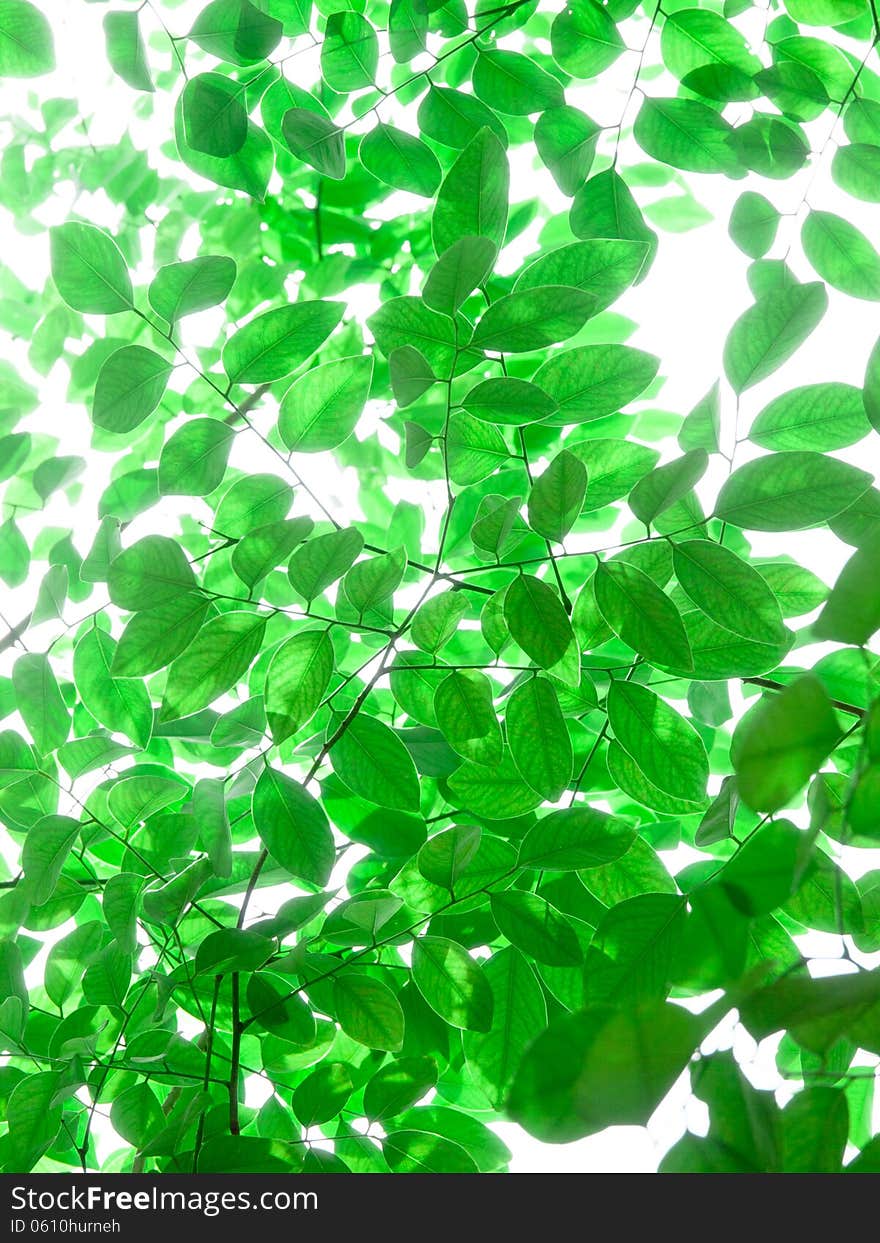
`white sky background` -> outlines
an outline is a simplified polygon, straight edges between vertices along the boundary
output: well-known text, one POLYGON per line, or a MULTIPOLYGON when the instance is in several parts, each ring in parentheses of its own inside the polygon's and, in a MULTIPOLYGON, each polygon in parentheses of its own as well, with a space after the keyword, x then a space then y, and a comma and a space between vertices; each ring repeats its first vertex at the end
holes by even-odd
MULTIPOLYGON (((838 191, 828 174, 836 140, 845 140, 830 112, 804 128, 817 154, 800 174, 781 183, 752 176, 739 181, 688 173, 683 175, 694 196, 715 219, 686 233, 660 232, 660 249, 645 283, 624 295, 613 309, 639 325, 628 342, 661 357, 664 385, 644 407, 686 413, 721 375, 721 352, 730 325, 752 300, 745 277, 749 261, 728 239, 727 223, 733 202, 745 188, 759 190, 786 214, 769 257, 786 258, 800 279, 816 279, 798 246, 806 191, 812 206, 841 213, 880 245, 880 212, 838 191)), ((107 5, 79 0, 37 0, 53 25, 58 68, 51 76, 0 85, 0 133, 4 145, 14 130, 1 118, 33 115, 28 104, 55 97, 77 99, 95 147, 116 141, 126 128, 156 167, 204 186, 179 163, 168 163, 157 150, 172 135, 171 96, 157 91, 153 116, 139 120, 142 98, 109 73, 101 24, 107 5)), ((690 1096, 685 1075, 646 1128, 614 1128, 590 1139, 563 1146, 539 1144, 510 1123, 496 1127, 513 1152, 512 1171, 650 1171, 685 1128, 705 1130, 705 1108, 690 1096)), ((45 525, 71 529, 79 552, 88 551, 97 526, 95 499, 104 488, 114 457, 88 454, 90 424, 86 408, 67 404, 67 368, 62 361, 44 381, 26 366, 27 342, 13 342, 1 350, 41 392, 44 404, 19 426, 57 437, 60 453, 81 453, 90 462, 80 502, 72 504, 56 493, 43 514, 18 516, 29 543, 45 525)), ((829 289, 830 309, 806 345, 773 377, 747 392, 741 403, 739 435, 774 396, 796 385, 835 380, 861 385, 866 360, 880 330, 877 304, 857 301, 829 289)), ((567 100, 606 126, 621 120, 649 23, 633 19, 620 26, 631 50, 598 83, 567 88, 567 100)), ((799 534, 749 534, 757 555, 789 554, 831 584, 851 550, 822 528, 799 534)), ((30 288, 39 288, 48 275, 48 240, 42 228, 28 237, 17 233, 7 212, 0 207, 2 258, 30 288)), ((59 223, 73 213, 112 232, 122 211, 102 193, 75 196, 73 185, 61 183, 34 215, 40 227, 59 223)), ((734 1047, 747 1073, 759 1087, 782 1085, 774 1066, 776 1038, 758 1048, 732 1020, 711 1037, 711 1047, 734 1047)), ((358 518, 350 503, 357 484, 339 471, 329 453, 300 458, 311 486, 338 517, 358 518)), ((556 212, 568 205, 529 147, 511 149, 511 203, 538 195, 556 212)), ((128 542, 160 529, 174 535, 180 513, 210 514, 204 503, 171 497, 136 520, 125 535, 128 542)), ((841 969, 839 938, 815 933, 798 940, 817 974, 841 969)), ((3 589, 0 612, 11 624, 27 614, 44 567, 37 566, 28 583, 15 591, 3 589)), ((184 345, 213 342, 224 315, 220 309, 182 321, 184 345)), ((167 39, 148 6, 140 15, 153 66, 166 68, 170 57, 167 39)), ((245 434, 236 441, 235 466, 246 470, 277 469, 256 438, 245 434)), ((184 34, 205 0, 187 0, 176 8, 158 5, 173 34, 184 34)), ((502 254, 501 270, 513 272, 536 245, 538 222, 502 254)), ((880 474, 877 436, 835 455, 880 474)), ((767 14, 761 7, 736 20, 761 57, 770 60, 760 42, 767 14)), ((727 472, 727 462, 716 457, 698 489, 708 511, 727 472)), ((879 851, 847 850, 844 863, 854 877, 878 865, 879 851)), ((360 318, 376 306, 377 286, 362 286, 344 295, 360 318)), ((317 52, 306 52, 292 63, 298 85, 317 77, 317 52)), ((59 634, 59 624, 48 622, 25 638, 31 650, 43 650, 59 634)), ((397 192, 380 209, 384 219, 426 202, 397 192)), ((733 444, 733 394, 722 386, 724 449, 733 444)), ((682 192, 683 181, 634 193, 642 205, 682 192)), ((414 106, 399 111, 393 101, 383 107, 382 118, 409 128, 414 124, 414 106)), ((396 482, 395 495, 425 503, 428 484, 396 482)), ((648 95, 674 95, 672 79, 650 77, 642 83, 648 95)), ((428 498, 429 530, 435 529, 444 501, 441 484, 428 498)), ((673 872, 690 862, 697 854, 685 847, 662 856, 673 872)), ((374 435, 384 409, 375 402, 356 434, 374 435)), ((147 228, 143 234, 146 261, 133 275, 137 285, 154 274, 147 228)), ((97 605, 100 585, 86 603, 67 607, 66 621, 74 621, 97 605)), ((623 140, 621 169, 646 159, 632 141, 623 140)), ((791 657, 810 667, 827 649, 818 644, 791 657)), ((0 829, 0 848, 11 865, 19 849, 0 829)), ((263 431, 270 427, 274 411, 264 402, 254 419, 263 431)), ((259 890, 252 914, 272 907, 272 890, 259 890)), ((747 443, 737 449, 737 466, 761 451, 747 443)), ((197 254, 198 234, 193 229, 179 258, 197 254)), ((249 1084, 249 1103, 258 1103, 266 1095, 259 1081, 249 1084)), ((655 32, 644 63, 659 61, 659 34, 655 32)), ((57 141, 71 144, 83 140, 71 124, 57 141)), ((118 1146, 113 1136, 97 1132, 104 1153, 118 1146)), ((661 447, 666 461, 679 455, 674 438, 661 447)), ((628 107, 626 123, 631 125, 641 100, 637 94, 628 107)), ((16 651, 0 656, 0 672, 8 672, 16 651)), ((184 387, 192 377, 179 369, 171 385, 184 387)), ((382 441, 394 448, 397 437, 383 426, 382 441)), ((616 537, 601 531, 595 542, 604 546, 616 537)), ((559 10, 559 0, 543 0, 548 13, 559 10)), ((517 48, 515 35, 502 38, 502 47, 517 48)), ((780 1102, 791 1093, 790 1085, 779 1086, 780 1102)), ((38 979, 44 954, 30 968, 38 979)), ((70 929, 66 927, 47 935, 47 943, 70 929)), ((855 56, 864 55, 865 45, 851 45, 855 56)), ((99 316, 92 321, 99 336, 104 329, 99 316)), ((736 121, 736 105, 724 114, 736 121)), ((737 683, 730 686, 738 710, 737 683)))

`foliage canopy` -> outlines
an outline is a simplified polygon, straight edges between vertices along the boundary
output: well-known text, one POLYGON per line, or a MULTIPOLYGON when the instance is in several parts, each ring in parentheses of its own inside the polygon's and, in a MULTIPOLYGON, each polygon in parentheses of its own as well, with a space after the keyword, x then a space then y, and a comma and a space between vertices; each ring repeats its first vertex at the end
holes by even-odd
POLYGON ((812 332, 843 298, 880 302, 880 255, 862 225, 880 195, 880 24, 874 0, 643 0, 314 0, 71 2, 67 24, 99 20, 126 127, 119 143, 94 143, 78 101, 53 94, 55 65, 77 54, 45 4, 0 4, 0 76, 22 82, 2 162, 1 204, 51 273, 42 289, 0 270, 0 322, 14 342, 0 369, 0 575, 13 601, 32 599, 0 641, 0 813, 8 862, 0 895, 1 1166, 4 1170, 495 1172, 510 1159, 491 1122, 511 1118, 540 1140, 560 1142, 648 1119, 683 1071, 709 1110, 709 1133, 681 1137, 662 1162, 671 1171, 840 1171, 880 1169, 870 1118, 880 1027, 880 872, 843 864, 880 843, 880 670, 870 645, 880 625, 880 508, 869 461, 880 425, 880 351, 865 359, 865 384, 794 381, 812 332), (615 304, 660 272, 665 236, 704 223, 701 186, 732 186, 728 228, 753 292, 717 349, 717 383, 688 413, 657 410, 665 366, 615 304), (785 1107, 752 1086, 730 1053, 699 1050, 731 1010, 756 1040, 783 1032, 776 1064, 797 1091, 785 1107), (816 979, 797 939, 808 930, 844 937, 849 973, 816 979), (831 588, 791 555, 820 529, 849 558, 831 588), (83 416, 75 453, 60 424, 83 416), (793 358, 782 392, 761 387, 793 358), (617 124, 590 115, 610 98, 617 124))

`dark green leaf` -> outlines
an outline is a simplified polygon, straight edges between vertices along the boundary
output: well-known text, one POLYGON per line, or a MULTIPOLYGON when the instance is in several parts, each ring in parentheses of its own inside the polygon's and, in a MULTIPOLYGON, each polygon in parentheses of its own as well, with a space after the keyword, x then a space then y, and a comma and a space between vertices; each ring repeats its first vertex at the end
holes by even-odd
POLYGON ((775 811, 784 806, 802 788, 841 738, 841 731, 827 696, 819 680, 812 673, 801 677, 778 693, 770 693, 745 717, 737 728, 731 747, 731 756, 736 770, 738 790, 744 802, 755 811, 775 811))

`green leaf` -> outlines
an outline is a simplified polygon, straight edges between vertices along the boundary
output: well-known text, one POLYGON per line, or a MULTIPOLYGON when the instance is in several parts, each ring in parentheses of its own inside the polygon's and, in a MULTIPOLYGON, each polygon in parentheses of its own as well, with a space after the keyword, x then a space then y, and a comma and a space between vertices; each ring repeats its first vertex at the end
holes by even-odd
POLYGON ((445 938, 433 936, 421 936, 413 942, 412 968, 415 985, 426 1002, 444 1021, 454 1027, 475 1031, 487 1032, 491 1030, 493 1015, 493 993, 480 965, 458 944, 445 938))
POLYGON ((760 175, 780 180, 792 176, 803 167, 809 157, 809 144, 802 130, 794 123, 785 118, 755 112, 749 120, 731 132, 730 142, 741 164, 760 175))
POLYGON ((464 592, 449 591, 430 598, 420 605, 413 619, 410 634, 413 642, 425 652, 436 653, 455 635, 461 620, 468 610, 467 601, 464 592))
POLYGON ((36 625, 43 621, 61 617, 66 600, 69 582, 69 574, 66 566, 58 565, 49 568, 41 583, 36 601, 31 617, 31 624, 36 625))
POLYGON ((650 690, 637 683, 613 681, 608 698, 608 716, 616 739, 649 781, 659 789, 678 799, 699 803, 705 798, 709 769, 705 748, 699 735, 687 720, 650 690))
POLYGON ((539 895, 515 890, 491 894, 490 903, 492 916, 502 934, 523 953, 539 962, 554 966, 579 966, 583 959, 583 953, 575 932, 565 918, 539 895))
MULTIPOLYGON (((399 407, 406 407, 416 400, 436 382, 436 377, 426 358, 414 346, 404 345, 391 351, 388 361, 391 385, 394 398, 399 407)), ((430 447, 431 440, 430 435, 424 452, 430 447)))
POLYGON ((523 780, 509 753, 505 752, 500 763, 488 766, 466 761, 456 771, 450 779, 449 786, 459 804, 476 815, 492 819, 505 819, 517 817, 535 808, 541 801, 541 795, 523 780))
POLYGON ((615 169, 609 168, 591 177, 576 194, 572 203, 569 218, 570 227, 575 236, 582 239, 612 238, 639 242, 647 247, 647 255, 637 280, 641 281, 646 274, 657 248, 657 235, 649 228, 627 184, 615 169))
POLYGON ((92 716, 109 729, 123 733, 140 747, 146 746, 153 728, 153 711, 149 696, 142 682, 133 679, 110 676, 117 644, 105 632, 98 629, 91 629, 84 634, 75 646, 73 668, 74 680, 83 703, 92 716))
POLYGON ((246 140, 248 131, 248 117, 241 101, 242 88, 223 75, 212 73, 203 73, 188 79, 181 96, 184 129, 188 145, 195 150, 219 158, 226 158, 241 150, 246 140))
POLYGON ((48 656, 38 653, 25 653, 17 658, 12 673, 12 681, 18 710, 32 737, 37 750, 44 755, 48 755, 66 741, 71 728, 71 720, 48 656))
POLYGON ((293 1111, 301 1123, 307 1127, 328 1122, 338 1114, 354 1090, 349 1067, 340 1062, 327 1062, 321 1064, 295 1087, 292 1099, 293 1111))
POLYGON ((517 496, 508 498, 498 494, 488 494, 481 499, 470 533, 474 546, 499 557, 507 544, 517 522, 523 498, 517 496))
POLYGON ((107 12, 103 22, 106 44, 107 59, 114 72, 133 89, 150 93, 155 90, 139 25, 139 15, 137 11, 107 12))
POLYGON ((526 267, 517 279, 516 288, 532 288, 543 285, 571 285, 592 295, 595 300, 593 314, 597 313, 613 303, 640 275, 647 253, 647 247, 643 242, 606 238, 574 242, 544 254, 526 267))
POLYGON ((687 668, 693 664, 690 646, 681 616, 672 600, 642 570, 619 559, 600 563, 597 567, 594 581, 596 602, 603 617, 614 632, 630 647, 652 663, 687 668))
POLYGON ((51 228, 50 235, 52 277, 60 295, 73 309, 92 314, 112 314, 129 310, 132 304, 132 287, 125 261, 116 244, 105 232, 93 226, 76 222, 68 222, 51 228))
POLYGON ((178 97, 174 119, 174 136, 179 157, 188 169, 218 185, 242 190, 258 201, 264 201, 274 165, 274 150, 270 139, 264 130, 252 122, 248 122, 247 135, 243 146, 231 156, 222 158, 197 151, 187 143, 184 125, 182 98, 178 97))
POLYGON ((775 104, 786 117, 794 121, 811 121, 822 114, 830 102, 827 90, 818 74, 806 65, 788 61, 777 64, 755 75, 754 83, 771 102, 775 104))
POLYGON ((406 63, 425 50, 428 30, 428 13, 418 0, 391 0, 388 21, 388 34, 391 53, 396 63, 406 63))
POLYGON ((586 464, 588 472, 588 486, 583 508, 584 512, 600 509, 630 492, 633 487, 656 463, 658 455, 656 450, 636 443, 620 440, 598 438, 580 442, 566 441, 566 449, 586 464))
POLYGON ((849 1109, 845 1092, 836 1087, 808 1086, 786 1105, 781 1118, 783 1169, 786 1173, 817 1174, 834 1174, 842 1172, 842 1165, 850 1127, 849 1109))
POLYGON ((9 517, 0 527, 0 577, 10 587, 18 587, 26 581, 30 563, 30 553, 28 545, 14 519, 9 517))
POLYGON ((478 671, 462 669, 449 673, 439 685, 434 696, 434 710, 438 726, 451 747, 464 758, 489 766, 500 761, 502 753, 501 731, 494 711, 492 685, 486 675, 478 671))
POLYGON ((546 1027, 546 1003, 534 970, 524 956, 513 945, 493 954, 483 969, 493 1000, 493 1022, 488 1032, 466 1031, 464 1037, 464 1051, 468 1068, 475 1081, 497 1108, 502 1104, 524 1053, 534 1037, 546 1027))
POLYGON ((805 674, 778 693, 770 693, 745 716, 737 728, 731 746, 731 756, 735 768, 739 793, 745 803, 755 811, 775 811, 786 805, 803 786, 839 742, 842 733, 824 688, 814 674, 805 674))
POLYGON ((135 614, 127 624, 121 635, 113 659, 112 672, 115 677, 140 677, 166 666, 188 646, 198 632, 205 619, 210 603, 207 597, 195 592, 183 590, 180 594, 135 614))
POLYGON ((473 348, 501 352, 525 352, 539 349, 566 340, 577 333, 591 313, 593 300, 590 295, 566 286, 549 286, 515 292, 500 299, 489 307, 477 323, 471 342, 473 348))
POLYGON ((744 253, 753 259, 761 259, 772 246, 777 233, 780 217, 775 207, 761 194, 751 191, 746 191, 738 198, 731 214, 729 228, 731 238, 744 253))
POLYGON ((799 530, 822 523, 840 513, 866 492, 872 479, 864 472, 838 460, 812 451, 792 451, 758 458, 735 470, 722 488, 715 506, 716 517, 747 529, 767 531, 799 530))
POLYGON ((812 210, 804 222, 801 239, 806 257, 820 277, 835 288, 854 297, 880 302, 880 256, 869 239, 852 224, 836 214, 812 210))
POLYGON ((503 240, 507 222, 509 173, 504 147, 490 129, 482 128, 467 144, 446 175, 438 192, 432 219, 432 240, 438 257, 462 237, 484 237, 499 247, 503 240))
POLYGON ((823 1053, 862 1016, 876 1007, 880 977, 877 973, 869 971, 823 978, 786 975, 751 993, 740 1006, 741 1017, 748 1031, 760 1039, 789 1025, 799 1042, 809 1049, 823 1053))
POLYGON ((819 617, 811 628, 815 638, 863 647, 880 626, 880 602, 875 587, 880 547, 878 535, 866 539, 847 562, 840 574, 819 617))
POLYGON ((481 840, 481 831, 478 826, 464 825, 455 825, 429 838, 420 848, 417 858, 418 871, 431 883, 446 889, 453 895, 458 880, 476 854, 481 840))
POLYGON ((828 590, 824 583, 813 573, 785 560, 770 562, 761 562, 758 567, 760 574, 770 586, 779 604, 783 617, 796 617, 814 610, 827 598, 828 590))
POLYGON ((223 349, 223 365, 231 384, 255 384, 275 380, 290 374, 311 356, 332 332, 339 322, 345 309, 344 304, 333 302, 304 301, 262 313, 238 330, 226 343, 223 349))
POLYGON ((159 490, 161 495, 181 495, 204 496, 215 490, 223 480, 235 432, 222 419, 200 418, 189 421, 176 431, 164 444, 159 460, 159 490))
POLYGON ((610 13, 594 0, 575 0, 555 17, 550 32, 552 53, 559 66, 574 77, 587 79, 595 77, 611 65, 624 52, 625 44, 610 13))
POLYGON ((372 84, 375 79, 379 54, 377 34, 370 24, 360 13, 352 11, 332 13, 327 19, 321 50, 321 72, 328 85, 335 91, 343 93, 361 89, 372 84))
POLYGON ((880 202, 880 147, 869 143, 854 143, 836 148, 832 164, 832 176, 836 184, 847 193, 863 201, 872 202, 880 202))
POLYGON ((709 465, 705 449, 697 448, 687 452, 681 457, 656 468, 637 482, 629 495, 629 505, 636 517, 648 526, 659 516, 689 494, 702 477, 709 465))
POLYGON ((653 1000, 625 1010, 596 1005, 578 1013, 558 1015, 528 1049, 518 1069, 507 1104, 512 1117, 532 1135, 545 1142, 568 1142, 598 1132, 611 1125, 644 1125, 683 1070, 702 1037, 704 1026, 699 1017, 674 1004, 653 1000))
POLYGON ((25 877, 24 886, 29 899, 33 905, 40 906, 49 901, 58 882, 63 867, 71 850, 81 831, 79 822, 66 816, 48 815, 39 820, 29 830, 22 852, 22 869, 25 877))
POLYGON ((478 1173, 477 1166, 464 1148, 443 1136, 414 1130, 400 1130, 388 1134, 382 1142, 387 1162, 393 1172, 404 1174, 463 1174, 478 1173))
POLYGON ((124 777, 116 783, 108 794, 107 805, 114 819, 127 829, 137 823, 145 820, 172 804, 180 801, 188 790, 179 782, 162 775, 144 774, 124 777))
POLYGON ((424 135, 445 146, 459 150, 466 148, 484 126, 489 128, 503 147, 507 147, 508 137, 504 126, 495 113, 470 94, 431 84, 418 110, 418 125, 424 135))
POLYGON ((232 928, 223 928, 209 934, 200 944, 196 953, 195 966, 196 973, 217 975, 239 971, 256 971, 271 956, 274 942, 254 931, 232 928))
POLYGON ((568 786, 572 776, 573 749, 557 695, 551 683, 545 678, 535 677, 520 685, 509 698, 505 718, 507 738, 513 760, 524 780, 550 802, 556 802, 568 786))
POLYGON ((590 943, 584 965, 584 997, 587 1005, 605 1003, 617 1006, 664 999, 670 988, 675 953, 682 936, 686 915, 684 898, 672 893, 644 893, 621 901, 602 914, 590 943))
POLYGON ((0 77, 29 78, 51 72, 55 67, 55 57, 51 26, 40 9, 24 0, 7 0, 0 13, 0 77))
POLYGON ((282 24, 246 0, 212 0, 200 12, 190 32, 190 37, 201 49, 220 60, 239 65, 253 64, 266 58, 274 50, 282 36, 282 24))
POLYGON ((787 7, 793 20, 800 23, 815 25, 838 25, 865 15, 865 5, 863 0, 789 0, 787 7))
POLYGON ((764 448, 772 450, 812 450, 827 452, 854 444, 869 434, 870 429, 861 390, 853 385, 838 383, 823 383, 798 387, 777 397, 757 415, 749 431, 749 439, 764 448))
POLYGON ((165 1118, 158 1098, 148 1083, 145 1081, 128 1087, 113 1099, 110 1110, 110 1119, 113 1129, 128 1143, 139 1149, 144 1148, 148 1142, 165 1123, 165 1118))
POLYGON ((749 916, 756 916, 773 911, 790 897, 798 881, 802 848, 802 835, 790 822, 782 820, 772 822, 756 830, 723 868, 719 881, 735 906, 749 916))
POLYGON ((236 685, 244 676, 260 650, 267 619, 253 612, 233 611, 209 619, 183 653, 175 658, 170 667, 159 719, 163 721, 178 719, 199 711, 236 685))
POLYGON ((282 128, 284 140, 292 153, 322 175, 335 180, 345 179, 346 161, 343 131, 326 116, 306 108, 295 107, 285 111, 282 123, 282 128))
POLYGON ((761 574, 733 552, 709 540, 687 540, 673 544, 673 558, 676 576, 683 589, 697 607, 718 624, 745 638, 758 642, 780 643, 785 638, 782 617, 775 595, 761 574))
POLYGON ((660 360, 644 352, 622 345, 589 345, 553 354, 535 373, 534 382, 546 391, 558 404, 559 409, 548 422, 558 426, 595 420, 618 410, 641 394, 657 373, 660 360))
POLYGON ((215 306, 225 301, 235 281, 237 270, 234 260, 224 255, 207 255, 189 261, 172 263, 161 267, 149 286, 148 295, 152 308, 172 326, 181 318, 215 306))
POLYGON ((434 310, 447 315, 454 315, 474 290, 481 285, 491 270, 497 254, 497 246, 486 237, 462 237, 441 254, 429 272, 423 292, 423 301, 434 310))
POLYGON ((102 910, 107 924, 121 950, 125 953, 134 953, 137 946, 137 910, 139 893, 144 882, 142 877, 132 873, 119 872, 108 878, 103 891, 102 910))
POLYGON ((535 125, 535 143, 539 154, 563 194, 573 196, 585 182, 593 163, 600 129, 590 118, 576 108, 561 103, 542 112, 535 125))
POLYGON ((430 198, 436 193, 442 177, 440 164, 431 149, 419 139, 397 128, 380 122, 376 127, 364 136, 359 147, 359 158, 364 168, 380 180, 395 188, 430 198))
POLYGON ((194 574, 179 543, 164 536, 150 535, 143 538, 121 553, 111 562, 107 581, 110 598, 118 607, 131 611, 154 607, 181 596, 185 593, 189 596, 196 583, 194 574))
POLYGON ((645 98, 635 122, 633 134, 640 147, 651 157, 680 169, 701 173, 735 173, 739 163, 731 143, 732 127, 711 107, 693 99, 659 99, 645 98))
POLYGON ((316 1034, 315 1018, 307 1004, 289 988, 287 980, 264 971, 251 976, 248 982, 246 992, 247 1005, 253 1019, 262 1028, 283 1040, 301 1048, 307 1048, 314 1043, 316 1034))
POLYGON ((437 1065, 429 1056, 397 1059, 380 1068, 369 1080, 364 1090, 364 1110, 368 1120, 380 1122, 399 1115, 414 1105, 433 1088, 437 1080, 437 1065))
POLYGON ((729 333, 724 350, 724 366, 728 380, 738 394, 765 379, 786 362, 804 342, 823 317, 828 301, 825 287, 819 282, 775 291, 763 296, 738 319, 729 333))
POLYGON ((522 842, 519 859, 521 865, 553 871, 569 871, 602 867, 622 857, 630 849, 636 836, 636 829, 623 820, 583 804, 578 804, 541 818, 528 832, 522 842))
POLYGON ((681 80, 695 71, 714 66, 723 67, 750 78, 760 69, 760 61, 749 49, 746 39, 736 28, 717 13, 693 7, 685 7, 679 11, 669 13, 664 21, 661 36, 661 50, 663 61, 670 72, 681 80))
MULTIPOLYGON (((29 1075, 16 1083, 9 1096, 6 1109, 10 1138, 5 1150, 5 1165, 20 1171, 29 1172, 53 1142, 62 1122, 62 1106, 55 1100, 59 1087, 59 1071, 44 1071, 29 1075)), ((20 7, 31 9, 30 5, 20 7)))
POLYGON ((278 431, 287 448, 296 452, 322 452, 337 447, 353 432, 368 398, 373 371, 373 359, 367 355, 336 360, 314 367, 293 383, 284 395, 279 412, 278 431))
POLYGON ((316 712, 327 689, 335 667, 334 649, 327 631, 308 631, 293 636, 276 649, 266 672, 265 695, 265 709, 273 740, 277 744, 298 731, 316 712))
POLYGON ((507 446, 501 433, 495 428, 463 411, 456 411, 451 415, 448 422, 446 445, 449 474, 452 482, 463 485, 473 484, 487 477, 507 461, 508 455, 507 446))
POLYGON ((288 576, 293 587, 308 601, 313 600, 347 571, 355 560, 363 547, 363 536, 354 528, 347 528, 310 539, 293 553, 288 568, 288 576))
POLYGON ((462 407, 472 416, 485 422, 517 426, 546 419, 556 411, 557 403, 536 384, 512 377, 498 377, 482 381, 469 391, 462 401, 462 407))
POLYGON ((292 875, 321 888, 327 883, 335 861, 335 852, 332 834, 327 818, 320 804, 300 783, 267 765, 262 771, 253 792, 252 811, 254 825, 266 849, 292 875))
POLYGON ((200 841, 208 856, 216 876, 226 878, 232 875, 233 864, 231 831, 227 810, 224 784, 222 779, 206 777, 198 781, 194 787, 192 799, 193 814, 198 820, 200 841))
POLYGON ((358 715, 352 719, 330 750, 330 759, 339 778, 357 795, 380 806, 405 811, 417 811, 420 803, 419 783, 414 764, 403 742, 388 726, 374 718, 358 715))
POLYGON ((342 582, 342 589, 346 598, 360 616, 388 600, 400 584, 406 569, 407 559, 403 546, 386 553, 382 553, 357 563, 346 572, 342 582))
POLYGON ((92 409, 92 418, 96 426, 112 433, 123 434, 131 431, 142 423, 153 411, 162 399, 168 379, 173 369, 172 364, 151 350, 133 345, 123 347, 113 353, 102 366, 96 385, 92 409))
POLYGON ((441 376, 448 374, 456 352, 454 323, 451 318, 433 311, 419 298, 404 296, 387 301, 368 319, 368 325, 380 349, 388 356, 398 348, 415 343, 435 373, 441 376))
POLYGON ((293 549, 311 534, 314 524, 311 518, 299 517, 256 527, 243 537, 234 547, 231 558, 232 569, 251 591, 272 571, 288 559, 293 549))
POLYGON ((531 575, 521 574, 509 585, 504 597, 504 617, 513 638, 532 660, 542 668, 550 669, 564 657, 571 643, 575 641, 570 621, 558 596, 548 585, 531 575))
POLYGON ((333 988, 333 999, 337 1018, 344 1032, 354 1040, 372 1049, 398 1051, 403 1045, 405 1025, 404 1013, 398 999, 387 985, 366 975, 343 973, 336 978, 333 988))
POLYGON ((560 106, 564 103, 563 89, 558 79, 548 73, 528 57, 517 52, 490 50, 480 52, 473 73, 474 94, 490 107, 503 113, 525 115, 560 106))

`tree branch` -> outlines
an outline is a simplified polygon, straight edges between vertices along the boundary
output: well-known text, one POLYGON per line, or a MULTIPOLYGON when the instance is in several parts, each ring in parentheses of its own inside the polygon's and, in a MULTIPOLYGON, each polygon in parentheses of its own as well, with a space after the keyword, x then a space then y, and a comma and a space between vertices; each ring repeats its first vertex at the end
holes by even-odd
MULTIPOLYGON (((786 684, 764 677, 747 677, 740 680, 745 684, 749 684, 775 691, 782 691, 786 689, 786 684)), ((843 712, 863 719, 866 714, 866 709, 835 699, 829 701, 833 707, 843 712)))

